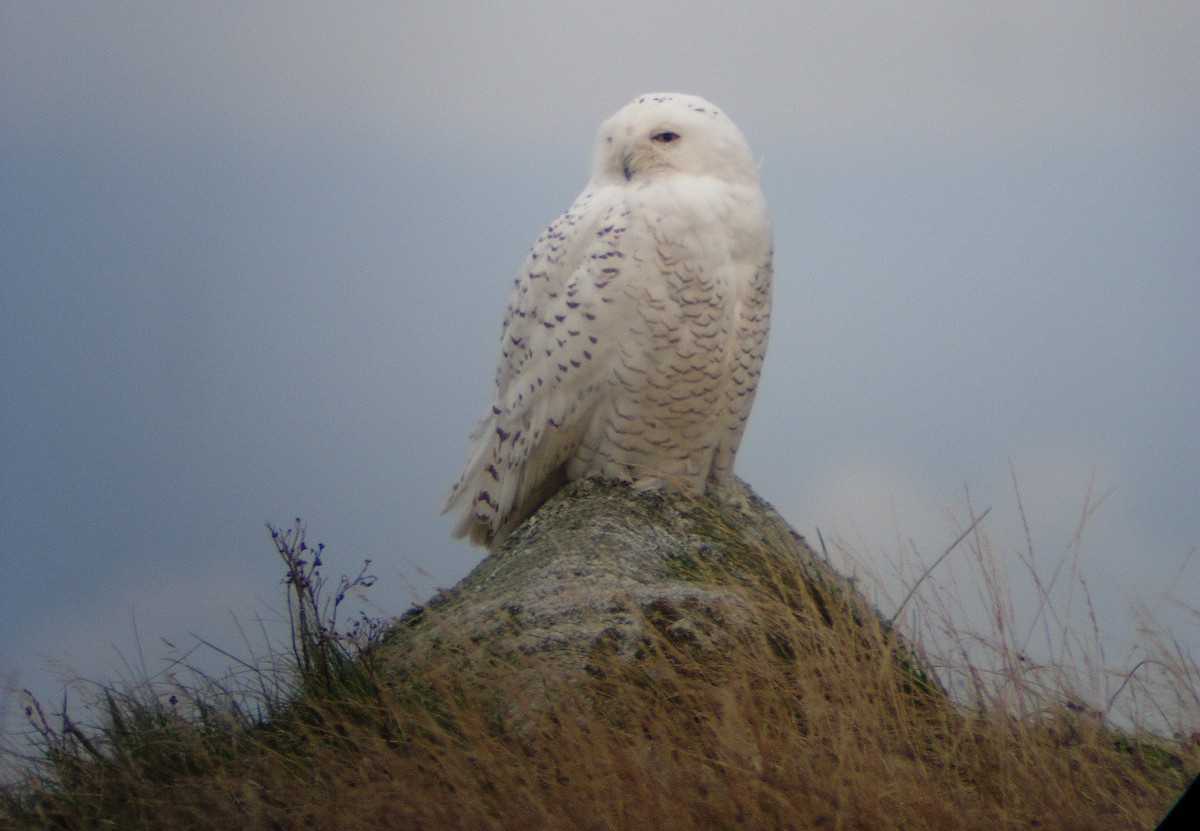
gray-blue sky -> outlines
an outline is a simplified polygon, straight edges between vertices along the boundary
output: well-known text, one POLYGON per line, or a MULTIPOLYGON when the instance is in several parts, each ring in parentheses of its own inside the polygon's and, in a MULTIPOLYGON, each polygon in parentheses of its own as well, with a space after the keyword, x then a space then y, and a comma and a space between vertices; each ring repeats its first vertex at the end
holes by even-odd
POLYGON ((1 670, 10 681, 48 693, 56 667, 104 678, 140 648, 151 671, 192 632, 230 644, 233 624, 281 607, 264 522, 303 517, 341 571, 374 559, 379 611, 389 614, 466 574, 480 554, 447 538, 450 523, 434 509, 464 458, 467 435, 486 403, 504 298, 527 245, 584 184, 591 136, 601 120, 638 93, 669 89, 704 95, 728 110, 759 154, 776 224, 777 298, 768 366, 738 468, 803 531, 837 532, 869 553, 930 560, 954 535, 947 508, 963 517, 964 484, 1007 550, 1024 544, 1010 479, 1010 463, 1036 540, 1052 563, 1069 541, 1088 487, 1111 494, 1091 522, 1080 554, 1105 620, 1124 620, 1129 598, 1194 597, 1200 563, 1176 572, 1200 537, 1200 324, 1200 15, 1194 4, 1012 3, 990 9, 951 3, 714 4, 365 4, 337 12, 316 4, 6 4, 0 8, 0 347, 1 670))

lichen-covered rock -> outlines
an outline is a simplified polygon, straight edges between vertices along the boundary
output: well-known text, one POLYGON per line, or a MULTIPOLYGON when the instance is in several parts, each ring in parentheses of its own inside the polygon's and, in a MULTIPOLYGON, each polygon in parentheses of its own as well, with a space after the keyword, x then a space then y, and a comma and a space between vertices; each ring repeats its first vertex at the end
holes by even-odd
POLYGON ((837 621, 880 626, 877 616, 847 581, 837 575, 774 510, 742 483, 719 499, 688 493, 642 492, 621 483, 589 479, 566 486, 455 588, 407 614, 385 647, 389 660, 402 663, 409 657, 443 654, 446 660, 497 661, 543 685, 548 671, 568 680, 593 671, 600 656, 635 662, 663 638, 694 653, 719 655, 749 641, 770 643, 776 654, 791 655, 819 646, 824 632, 837 621))

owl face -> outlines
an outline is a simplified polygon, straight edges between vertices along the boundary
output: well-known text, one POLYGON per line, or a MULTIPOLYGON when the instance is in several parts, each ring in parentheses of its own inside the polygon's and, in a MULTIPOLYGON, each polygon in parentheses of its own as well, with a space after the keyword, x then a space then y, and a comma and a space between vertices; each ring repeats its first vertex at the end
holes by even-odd
POLYGON ((642 96, 623 108, 602 124, 596 140, 593 158, 593 180, 635 185, 672 175, 710 176, 733 183, 753 183, 757 181, 757 172, 751 152, 741 132, 721 111, 702 98, 683 94, 663 93, 642 96))

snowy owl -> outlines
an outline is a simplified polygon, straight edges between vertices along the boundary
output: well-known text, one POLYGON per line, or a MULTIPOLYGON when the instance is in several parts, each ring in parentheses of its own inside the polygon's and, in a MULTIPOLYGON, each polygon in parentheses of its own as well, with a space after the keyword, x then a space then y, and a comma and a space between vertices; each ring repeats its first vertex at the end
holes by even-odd
POLYGON ((467 467, 442 504, 442 512, 463 511, 454 534, 494 548, 566 481, 594 475, 633 483, 637 487, 711 491, 731 482, 736 454, 754 398, 767 341, 772 273, 772 230, 754 158, 741 132, 719 109, 699 97, 674 93, 642 95, 603 123, 595 140, 590 181, 571 207, 540 235, 518 273, 503 322, 500 357, 491 409, 472 435, 467 467))

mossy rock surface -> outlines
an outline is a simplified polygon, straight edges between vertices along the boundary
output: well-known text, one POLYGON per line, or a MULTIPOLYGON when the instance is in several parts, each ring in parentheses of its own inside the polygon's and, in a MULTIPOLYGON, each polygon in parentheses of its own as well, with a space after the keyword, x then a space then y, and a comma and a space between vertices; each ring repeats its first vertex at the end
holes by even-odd
MULTIPOLYGON (((809 650, 852 649, 848 661, 895 651, 895 644, 878 635, 887 628, 874 609, 793 530, 773 508, 742 482, 718 499, 688 493, 640 492, 624 484, 592 479, 568 484, 457 586, 407 614, 385 646, 385 661, 403 669, 414 660, 425 667, 431 657, 501 664, 541 690, 549 683, 594 675, 605 661, 635 662, 655 651, 677 648, 717 665, 735 651, 763 652, 799 661, 809 650), (862 630, 862 636, 845 637, 852 630, 862 630)), ((903 646, 902 670, 928 679, 903 646)))

